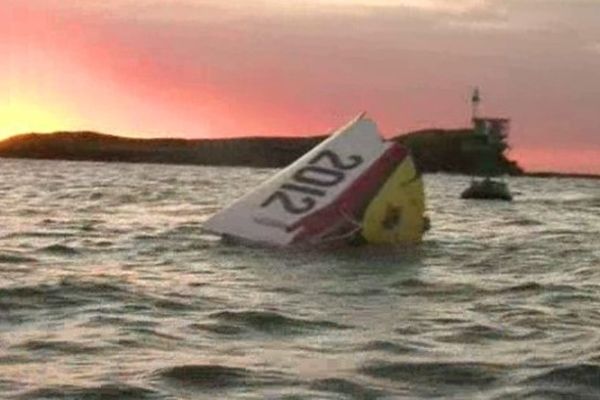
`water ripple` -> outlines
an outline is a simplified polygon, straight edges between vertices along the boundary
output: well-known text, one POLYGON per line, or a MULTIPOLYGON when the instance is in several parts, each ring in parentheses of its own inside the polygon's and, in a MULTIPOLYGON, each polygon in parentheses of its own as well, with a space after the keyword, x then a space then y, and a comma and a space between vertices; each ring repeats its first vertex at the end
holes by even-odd
POLYGON ((25 400, 97 400, 104 399, 141 400, 152 400, 161 398, 160 393, 149 389, 140 387, 123 384, 107 384, 96 387, 63 386, 55 387, 46 387, 26 392, 20 395, 18 399, 25 400))
POLYGON ((271 334, 280 334, 284 335, 289 334, 307 333, 313 331, 323 329, 350 329, 351 326, 336 323, 329 321, 301 319, 289 317, 276 312, 266 311, 221 311, 210 314, 210 318, 258 331, 271 334))
POLYGON ((373 362, 364 366, 360 370, 362 373, 373 377, 405 382, 415 382, 424 383, 437 387, 447 385, 462 386, 460 387, 471 386, 482 388, 495 383, 502 377, 508 368, 503 366, 483 363, 451 362, 391 362, 382 361, 378 362, 373 362))
POLYGON ((348 396, 352 399, 359 400, 373 400, 382 398, 383 394, 380 390, 373 389, 349 380, 340 378, 328 378, 326 379, 319 379, 311 383, 310 388, 319 391, 336 393, 344 396, 348 396))
POLYGON ((191 386, 197 389, 220 389, 236 387, 266 386, 271 385, 280 385, 285 381, 284 377, 279 374, 257 372, 246 368, 235 367, 213 364, 199 364, 197 365, 181 365, 168 368, 157 371, 158 376, 161 378, 183 386, 191 386))
POLYGON ((470 183, 466 176, 425 175, 427 206, 432 225, 422 245, 415 248, 378 248, 271 250, 230 245, 202 232, 203 221, 276 171, 264 169, 107 163, 79 163, 0 159, 0 211, 0 398, 49 399, 263 399, 426 399, 435 398, 496 400, 529 399, 600 399, 598 383, 600 311, 600 204, 597 180, 507 178, 511 188, 520 193, 512 204, 461 201, 458 194, 470 183))
POLYGON ((577 365, 555 367, 548 371, 528 379, 525 381, 529 384, 533 383, 545 385, 568 386, 580 386, 600 397, 600 365, 594 364, 575 364, 577 365))

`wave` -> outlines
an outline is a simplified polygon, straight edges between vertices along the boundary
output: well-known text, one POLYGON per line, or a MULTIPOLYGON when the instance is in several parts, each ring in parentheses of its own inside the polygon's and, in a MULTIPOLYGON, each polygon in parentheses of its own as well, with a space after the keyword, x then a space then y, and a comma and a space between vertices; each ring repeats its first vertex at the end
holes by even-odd
POLYGON ((517 399, 522 400, 597 400, 597 396, 591 396, 585 393, 578 393, 576 389, 567 387, 563 388, 540 388, 521 390, 497 397, 495 400, 513 400, 517 399))
POLYGON ((30 340, 16 346, 19 348, 27 351, 38 352, 49 352, 67 354, 88 354, 101 352, 103 348, 72 342, 62 341, 30 340))
POLYGON ((415 382, 424 384, 437 386, 441 385, 464 386, 471 386, 484 387, 493 384, 503 375, 504 367, 492 364, 469 362, 394 362, 379 361, 364 366, 360 368, 360 372, 371 377, 387 379, 395 381, 408 382, 415 382))
POLYGON ((268 290, 272 293, 288 295, 295 295, 303 293, 301 292, 303 291, 298 288, 288 287, 283 286, 279 286, 277 287, 273 287, 268 290))
POLYGON ((486 288, 470 284, 441 282, 427 282, 423 280, 414 278, 410 278, 394 282, 390 286, 396 289, 404 289, 402 294, 411 295, 427 296, 434 295, 452 295, 456 296, 473 295, 520 294, 529 292, 534 293, 546 293, 550 291, 559 292, 572 292, 578 290, 576 287, 568 285, 546 284, 531 281, 509 286, 494 288, 486 288))
POLYGON ((80 254, 80 251, 72 247, 65 245, 57 244, 47 246, 39 249, 40 252, 46 253, 54 255, 65 256, 75 256, 80 254))
POLYGON ((415 278, 408 278, 393 283, 389 286, 395 289, 402 289, 402 295, 409 295, 429 296, 434 295, 457 296, 470 296, 485 292, 485 290, 474 285, 458 283, 438 282, 427 282, 423 280, 415 278))
MULTIPOLYGON (((0 393, 8 397, 11 393, 15 393, 25 388, 27 386, 23 382, 19 382, 11 379, 7 379, 3 377, 0 377, 0 393)), ((4 364, 2 361, 2 357, 0 357, 0 365, 4 364)))
POLYGON ((541 291, 545 289, 544 285, 536 282, 528 282, 520 284, 503 288, 496 290, 497 293, 516 293, 529 292, 531 291, 536 292, 541 291))
POLYGON ((89 200, 97 200, 101 199, 106 196, 105 195, 103 192, 101 192, 95 191, 97 192, 92 192, 88 197, 89 200))
POLYGON ((503 221, 498 225, 507 226, 520 226, 524 227, 531 226, 542 226, 545 224, 542 222, 534 219, 524 218, 526 217, 522 217, 520 218, 503 221))
POLYGON ((490 294, 515 294, 522 295, 526 294, 530 295, 535 294, 546 294, 551 293, 555 295, 573 296, 578 297, 580 296, 585 299, 589 299, 582 293, 577 293, 583 290, 577 287, 565 284, 552 284, 548 283, 544 284, 536 282, 526 282, 520 284, 488 290, 486 291, 490 294))
POLYGON ((109 325, 118 326, 138 328, 150 328, 154 327, 158 324, 157 322, 145 319, 139 319, 132 316, 128 316, 127 314, 123 314, 123 316, 107 315, 94 315, 88 318, 86 322, 82 323, 81 326, 86 327, 105 327, 109 325))
POLYGON ((385 294, 385 290, 378 288, 364 288, 366 289, 351 290, 329 291, 325 291, 320 294, 332 296, 357 297, 377 296, 380 295, 385 294))
POLYGON ((349 398, 360 400, 373 400, 382 398, 383 394, 381 391, 367 387, 346 379, 336 378, 328 378, 313 381, 310 386, 311 389, 324 392, 330 392, 351 397, 349 398))
POLYGON ((192 305, 186 302, 177 301, 163 298, 159 298, 152 301, 152 304, 154 308, 170 311, 179 311, 190 310, 192 307, 192 305))
POLYGON ((59 386, 45 387, 33 390, 23 393, 19 396, 19 400, 52 400, 56 399, 67 400, 91 400, 108 399, 131 400, 151 400, 165 398, 159 392, 141 387, 124 384, 106 384, 95 387, 67 386, 59 386))
POLYGON ((182 341, 182 338, 177 336, 162 332, 154 329, 143 327, 133 327, 127 331, 129 331, 134 334, 139 340, 141 345, 146 346, 150 345, 149 339, 174 342, 177 341, 182 341))
POLYGON ((357 348, 358 351, 376 351, 388 353, 393 354, 404 354, 413 353, 419 351, 419 349, 412 346, 399 344, 393 342, 381 340, 375 340, 367 343, 357 348))
POLYGON ((209 317, 214 319, 261 332, 272 334, 299 334, 322 329, 350 329, 350 326, 344 325, 329 321, 300 319, 289 317, 275 312, 265 311, 223 311, 212 313, 209 317))
POLYGON ((199 330, 210 333, 229 336, 230 335, 236 335, 244 333, 244 328, 234 325, 221 323, 194 323, 189 325, 189 329, 190 328, 194 330, 199 330))
POLYGON ((565 386, 577 386, 584 387, 594 392, 599 399, 600 397, 600 365, 594 364, 586 364, 578 364, 567 366, 556 367, 544 373, 527 379, 525 382, 529 384, 534 383, 546 385, 565 386))
POLYGON ((157 350, 164 351, 171 351, 175 348, 180 349, 186 347, 186 341, 181 337, 169 334, 155 329, 139 327, 126 326, 119 329, 119 333, 110 340, 110 344, 119 348, 137 351, 157 350))
POLYGON ((516 398, 530 400, 556 400, 570 399, 577 400, 590 400, 600 398, 600 365, 587 363, 554 367, 543 372, 525 379, 520 382, 521 389, 512 390, 505 396, 498 397, 497 400, 507 400, 516 398))
POLYGON ((98 303, 104 301, 112 301, 131 298, 133 294, 123 287, 105 282, 84 281, 69 279, 64 279, 54 284, 41 284, 29 286, 21 286, 0 288, 0 309, 4 308, 12 310, 27 309, 56 309, 64 307, 69 307, 80 306, 92 303, 98 303))
POLYGON ((233 367, 215 364, 198 364, 196 365, 182 365, 159 370, 156 374, 163 379, 184 386, 191 386, 197 389, 219 389, 254 386, 265 386, 291 384, 282 374, 257 372, 246 368, 233 367))
POLYGON ((524 340, 529 340, 544 337, 544 332, 537 330, 529 330, 523 333, 518 333, 508 329, 505 327, 496 327, 478 324, 472 324, 459 329, 457 333, 437 338, 438 340, 449 343, 476 343, 484 341, 497 340, 513 341, 524 340))
POLYGON ((251 382, 254 378, 252 372, 243 368, 237 368, 211 364, 209 365, 185 365, 168 368, 159 372, 159 374, 162 378, 176 381, 181 384, 200 386, 208 388, 219 388, 235 386, 245 386, 251 382))
POLYGON ((434 285, 417 278, 409 278, 407 279, 403 279, 399 281, 393 283, 389 286, 396 288, 417 288, 419 289, 432 287, 434 285))
POLYGON ((35 231, 18 231, 5 234, 2 238, 5 239, 13 239, 17 240, 25 238, 30 238, 53 239, 63 239, 76 236, 77 232, 73 230, 74 231, 50 231, 39 230, 35 231))
POLYGON ((17 264, 30 263, 34 263, 38 261, 36 258, 15 254, 5 253, 0 253, 0 264, 4 263, 9 264, 17 264))

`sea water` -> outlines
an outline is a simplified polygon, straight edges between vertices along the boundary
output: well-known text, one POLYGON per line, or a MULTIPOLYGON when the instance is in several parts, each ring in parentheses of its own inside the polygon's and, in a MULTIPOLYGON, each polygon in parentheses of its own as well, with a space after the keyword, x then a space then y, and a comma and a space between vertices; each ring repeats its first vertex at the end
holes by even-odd
POLYGON ((205 219, 271 175, 274 170, 110 163, 0 160, 0 398, 39 399, 600 399, 600 180, 513 178, 507 180, 516 197, 513 202, 461 200, 458 195, 469 183, 469 177, 426 174, 427 209, 433 225, 421 246, 414 248, 371 247, 306 251, 262 249, 225 245, 200 230, 205 219))

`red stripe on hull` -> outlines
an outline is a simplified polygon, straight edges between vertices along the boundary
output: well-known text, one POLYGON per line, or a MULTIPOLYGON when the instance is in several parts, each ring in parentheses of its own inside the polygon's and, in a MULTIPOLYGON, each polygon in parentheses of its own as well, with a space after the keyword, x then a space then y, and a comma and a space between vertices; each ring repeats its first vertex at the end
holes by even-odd
POLYGON ((351 185, 343 192, 328 206, 304 218, 294 225, 292 229, 301 228, 300 233, 294 238, 293 243, 299 243, 309 241, 313 238, 326 239, 342 238, 357 230, 357 223, 361 223, 363 214, 370 202, 395 169, 408 155, 408 150, 395 143, 378 159, 351 185))

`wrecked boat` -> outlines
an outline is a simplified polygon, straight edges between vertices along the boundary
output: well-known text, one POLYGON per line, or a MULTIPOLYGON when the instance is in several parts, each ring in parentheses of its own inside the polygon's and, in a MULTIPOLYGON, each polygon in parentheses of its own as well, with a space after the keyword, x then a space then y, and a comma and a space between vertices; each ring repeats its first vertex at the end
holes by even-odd
POLYGON ((407 148, 382 138, 374 122, 362 114, 338 130, 306 154, 243 197, 211 217, 204 225, 204 230, 238 243, 281 247, 298 245, 341 244, 418 244, 428 226, 428 220, 425 216, 425 198, 422 178, 415 166, 407 148))

